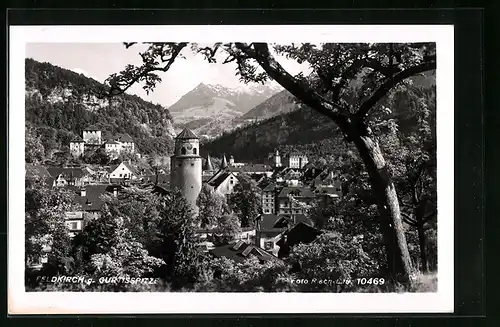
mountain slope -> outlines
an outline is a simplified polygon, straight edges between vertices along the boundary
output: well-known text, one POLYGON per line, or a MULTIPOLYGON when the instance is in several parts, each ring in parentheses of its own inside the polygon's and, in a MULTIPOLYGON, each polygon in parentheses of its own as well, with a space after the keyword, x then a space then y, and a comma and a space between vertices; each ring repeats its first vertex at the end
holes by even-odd
MULTIPOLYGON (((201 152, 205 157, 209 152, 211 156, 221 157, 223 153, 233 155, 237 161, 262 162, 272 152, 277 148, 284 153, 293 150, 302 151, 313 159, 326 155, 343 156, 349 148, 338 128, 333 122, 309 108, 296 103, 295 99, 285 91, 277 94, 242 117, 248 116, 256 118, 254 122, 240 128, 226 132, 221 136, 202 145, 201 152), (275 115, 267 120, 258 121, 261 114, 265 117, 271 115, 275 115)), ((391 99, 387 98, 380 102, 378 106, 387 105, 393 110, 382 119, 396 119, 400 130, 404 133, 415 128, 418 118, 410 107, 415 106, 415 99, 407 99, 407 92, 399 92, 397 98, 391 99), (386 103, 391 100, 391 104, 386 103)), ((421 91, 421 100, 427 103, 431 111, 435 112, 435 77, 431 72, 424 75, 411 78, 411 87, 421 91)))
POLYGON ((232 122, 233 118, 239 117, 273 95, 283 89, 279 86, 273 85, 242 85, 236 88, 230 88, 219 85, 213 85, 201 83, 183 96, 175 103, 168 108, 175 119, 175 126, 179 129, 186 127, 193 129, 197 134, 213 136, 220 134, 221 131, 233 128, 234 126, 232 122))
POLYGON ((238 120, 258 120, 270 118, 274 116, 279 114, 293 111, 297 109, 294 96, 286 90, 284 90, 272 96, 268 99, 259 104, 245 114, 238 118, 238 120))
POLYGON ((132 136, 140 152, 148 154, 166 154, 171 147, 174 130, 172 124, 172 118, 168 110, 162 106, 153 104, 133 95, 125 94, 109 99, 97 99, 92 91, 102 86, 102 84, 81 74, 46 63, 41 63, 31 59, 25 59, 26 68, 25 97, 26 123, 35 128, 42 141, 48 156, 55 150, 66 150, 69 146, 69 141, 77 135, 81 136, 83 128, 94 124, 105 132, 116 134, 121 133, 126 133, 132 136))

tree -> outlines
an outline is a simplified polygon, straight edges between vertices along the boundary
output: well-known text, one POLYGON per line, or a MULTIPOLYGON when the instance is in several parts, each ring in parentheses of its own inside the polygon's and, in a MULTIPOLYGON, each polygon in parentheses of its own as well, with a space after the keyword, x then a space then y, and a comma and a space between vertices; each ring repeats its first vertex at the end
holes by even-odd
POLYGON ((43 181, 26 179, 25 204, 25 247, 26 265, 38 261, 42 254, 44 248, 49 248, 48 257, 48 261, 46 267, 51 273, 65 273, 69 271, 70 267, 70 259, 71 241, 65 219, 66 212, 73 212, 78 210, 78 206, 73 203, 73 195, 67 190, 60 188, 53 188, 47 185, 43 181))
POLYGON ((241 227, 252 227, 255 223, 255 219, 261 212, 262 207, 261 204, 261 199, 260 190, 254 180, 244 173, 241 173, 237 176, 238 180, 238 184, 234 187, 233 192, 229 195, 228 202, 229 207, 233 210, 239 218, 241 223, 241 227))
POLYGON ((202 228, 213 226, 215 226, 218 221, 223 214, 227 213, 228 210, 226 200, 224 196, 214 191, 212 187, 208 186, 207 184, 203 184, 202 188, 199 195, 196 203, 199 209, 198 217, 202 228))
MULTIPOLYGON (((293 77, 280 65, 266 43, 217 43, 211 47, 200 48, 195 44, 191 45, 192 50, 205 56, 209 62, 216 62, 216 54, 221 51, 227 55, 223 63, 235 62, 237 66, 236 73, 243 82, 264 82, 271 77, 304 104, 332 120, 340 129, 348 142, 352 143, 358 151, 369 177, 372 191, 376 199, 379 212, 379 220, 384 236, 388 265, 394 278, 408 281, 413 269, 404 232, 397 192, 377 137, 372 130, 373 117, 380 109, 379 102, 387 96, 391 91, 410 77, 436 69, 435 43, 367 44, 324 44, 317 46, 309 44, 275 45, 273 51, 301 63, 306 63, 313 69, 314 74, 306 78, 301 74, 293 77)), ((168 71, 178 57, 183 57, 181 51, 189 45, 184 43, 149 43, 149 48, 141 54, 143 62, 141 66, 129 65, 118 74, 112 74, 107 80, 109 86, 104 95, 113 96, 123 93, 137 82, 143 82, 146 92, 151 92, 162 79, 156 73, 168 71)), ((136 42, 126 43, 126 47, 132 46, 136 42)))
POLYGON ((215 232, 218 236, 219 234, 218 241, 222 244, 226 244, 234 240, 238 234, 241 230, 238 219, 233 215, 224 214, 218 217, 217 218, 215 232))
POLYGON ((39 136, 37 136, 34 129, 26 124, 25 137, 25 161, 28 163, 37 163, 42 161, 44 157, 45 150, 39 136))

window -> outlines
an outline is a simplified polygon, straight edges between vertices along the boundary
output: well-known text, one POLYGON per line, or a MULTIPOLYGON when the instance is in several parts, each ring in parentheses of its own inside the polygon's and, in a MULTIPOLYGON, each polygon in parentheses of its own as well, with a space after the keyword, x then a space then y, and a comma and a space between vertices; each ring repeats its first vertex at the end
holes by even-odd
POLYGON ((196 156, 197 152, 197 148, 193 148, 193 154, 195 154, 196 156))
POLYGON ((186 148, 182 147, 181 150, 181 154, 184 155, 186 154, 186 148))
POLYGON ((124 170, 123 166, 122 168, 122 172, 124 170))
POLYGON ((194 167, 194 163, 190 163, 192 164, 190 165, 194 167))
POLYGON ((122 174, 119 174, 119 177, 122 177, 122 174))
POLYGON ((76 222, 71 222, 70 227, 71 230, 77 230, 78 228, 78 223, 76 222))
POLYGON ((264 244, 264 248, 265 250, 269 250, 273 248, 274 246, 274 242, 270 241, 271 242, 265 242, 264 244))
POLYGON ((181 167, 183 165, 180 163, 179 162, 178 167, 181 167))

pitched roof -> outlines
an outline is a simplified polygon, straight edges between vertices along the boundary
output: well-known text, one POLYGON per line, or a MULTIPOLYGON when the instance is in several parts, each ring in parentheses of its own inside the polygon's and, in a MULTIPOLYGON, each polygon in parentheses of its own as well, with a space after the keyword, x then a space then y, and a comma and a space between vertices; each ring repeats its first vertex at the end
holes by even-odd
POLYGON ((276 188, 276 184, 272 182, 268 184, 266 184, 268 185, 264 187, 262 191, 265 192, 274 192, 276 188))
POLYGON ((278 197, 282 198, 287 197, 291 195, 295 197, 314 197, 314 195, 310 188, 306 187, 291 187, 285 186, 281 191, 278 196, 278 197))
POLYGON ((84 127, 84 131, 99 131, 101 130, 94 125, 90 125, 92 126, 89 126, 85 128, 84 127))
POLYGON ((134 142, 132 138, 129 134, 125 133, 120 136, 118 140, 121 142, 134 142))
POLYGON ((214 179, 207 183, 215 188, 216 188, 222 184, 229 176, 232 176, 237 177, 232 174, 233 173, 227 172, 225 172, 221 174, 214 179))
POLYGON ((278 232, 278 233, 283 231, 286 230, 286 226, 277 226, 277 224, 280 220, 282 217, 278 215, 272 214, 262 214, 257 217, 257 227, 256 229, 260 231, 269 231, 278 232))
POLYGON ((203 170, 208 171, 212 171, 214 170, 211 160, 210 156, 208 153, 207 158, 204 165, 203 170))
POLYGON ((119 144, 119 143, 111 139, 105 142, 107 143, 104 144, 115 144, 115 145, 119 144))
POLYGON ((267 165, 263 164, 249 164, 239 167, 235 167, 231 166, 227 167, 228 172, 229 171, 250 173, 259 172, 264 172, 271 171, 271 167, 267 165))
POLYGON ((83 169, 79 168, 69 168, 49 167, 51 168, 47 168, 47 170, 50 174, 52 177, 56 177, 62 174, 65 178, 73 177, 74 178, 80 178, 84 176, 84 172, 83 169))
POLYGON ((221 164, 221 168, 224 169, 228 167, 227 159, 226 158, 226 157, 224 153, 222 162, 221 164))
POLYGON ((198 137, 193 131, 186 127, 182 132, 177 135, 176 139, 198 139, 198 137))
POLYGON ((131 166, 128 162, 124 161, 122 163, 115 165, 110 166, 108 172, 111 173, 115 170, 122 164, 132 173, 137 176, 138 174, 138 173, 135 168, 131 166))
POLYGON ((252 255, 255 255, 260 261, 277 260, 281 260, 279 259, 263 249, 257 246, 252 244, 248 244, 242 241, 237 241, 239 242, 234 242, 221 246, 216 247, 210 251, 214 256, 219 257, 225 257, 239 263, 243 262, 247 259, 252 255))
POLYGON ((78 136, 76 136, 69 142, 76 143, 83 143, 84 141, 81 137, 77 135, 78 136))
POLYGON ((120 189, 121 187, 117 185, 109 184, 101 184, 97 185, 88 185, 83 188, 82 187, 70 186, 66 187, 75 193, 74 201, 82 206, 82 210, 87 211, 99 211, 103 204, 101 197, 101 195, 108 193, 112 193, 115 187, 116 188, 120 189), (81 191, 83 189, 85 190, 85 196, 81 196, 81 191))

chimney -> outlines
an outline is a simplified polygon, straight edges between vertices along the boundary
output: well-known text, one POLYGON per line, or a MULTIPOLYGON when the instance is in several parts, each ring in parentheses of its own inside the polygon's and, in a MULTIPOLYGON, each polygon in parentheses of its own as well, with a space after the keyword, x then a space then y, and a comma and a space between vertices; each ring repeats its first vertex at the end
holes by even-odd
POLYGON ((86 189, 84 188, 83 187, 80 191, 80 196, 82 197, 86 197, 86 189))
POLYGON ((119 188, 115 187, 113 189, 113 196, 116 197, 117 197, 118 189, 119 188))

